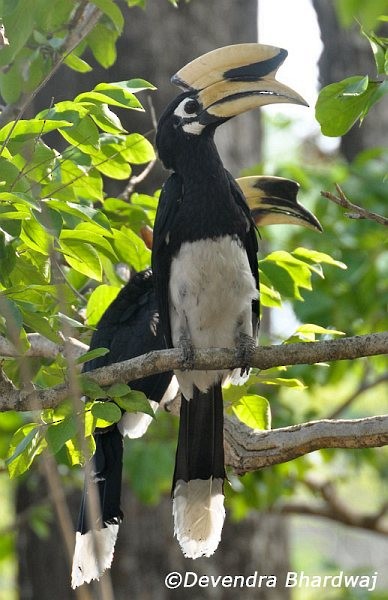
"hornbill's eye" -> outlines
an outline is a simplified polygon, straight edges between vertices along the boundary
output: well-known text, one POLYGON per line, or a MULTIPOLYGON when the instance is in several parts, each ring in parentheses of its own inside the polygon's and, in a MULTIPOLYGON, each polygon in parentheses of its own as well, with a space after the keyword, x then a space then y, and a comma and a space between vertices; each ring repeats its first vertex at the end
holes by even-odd
POLYGON ((193 99, 190 99, 185 103, 184 108, 185 112, 190 115, 195 113, 197 112, 199 108, 199 104, 197 100, 193 99))

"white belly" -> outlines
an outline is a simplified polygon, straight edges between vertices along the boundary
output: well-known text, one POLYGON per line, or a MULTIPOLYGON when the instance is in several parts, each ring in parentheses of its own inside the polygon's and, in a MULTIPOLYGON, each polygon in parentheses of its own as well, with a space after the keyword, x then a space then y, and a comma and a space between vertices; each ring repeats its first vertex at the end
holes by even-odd
MULTIPOLYGON (((246 253, 237 240, 229 236, 215 239, 182 244, 178 254, 172 261, 169 286, 170 318, 173 346, 179 346, 181 335, 186 334, 195 348, 206 348, 213 347, 234 348, 239 332, 252 336, 252 301, 258 294, 246 253)), ((182 392, 187 398, 191 397, 193 383, 203 392, 221 378, 224 372, 209 371, 201 372, 176 372, 182 392)))

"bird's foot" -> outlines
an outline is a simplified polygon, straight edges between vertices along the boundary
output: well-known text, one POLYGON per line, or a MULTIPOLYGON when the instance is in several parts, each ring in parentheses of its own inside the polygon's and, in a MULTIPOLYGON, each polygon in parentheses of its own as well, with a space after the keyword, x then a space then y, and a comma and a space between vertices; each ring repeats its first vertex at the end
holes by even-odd
POLYGON ((243 365, 241 369, 240 377, 242 377, 249 372, 250 365, 251 359, 254 353, 256 348, 256 344, 254 338, 247 334, 240 332, 238 335, 236 342, 237 349, 236 352, 236 357, 239 363, 243 365))
POLYGON ((193 370, 194 364, 194 347, 191 341, 188 337, 181 336, 179 340, 179 346, 182 352, 183 370, 193 370))

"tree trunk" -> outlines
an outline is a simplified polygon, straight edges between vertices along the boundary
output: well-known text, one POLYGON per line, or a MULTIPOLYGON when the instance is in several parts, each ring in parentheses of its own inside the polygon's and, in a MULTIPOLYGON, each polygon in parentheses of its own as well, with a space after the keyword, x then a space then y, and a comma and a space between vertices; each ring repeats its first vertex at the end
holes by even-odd
MULTIPOLYGON (((372 79, 376 78, 376 69, 371 49, 368 40, 361 35, 358 25, 347 29, 342 29, 338 21, 333 0, 312 0, 317 15, 321 33, 321 37, 324 47, 319 63, 320 83, 322 87, 354 75, 369 75, 372 79)), ((386 133, 388 129, 388 104, 382 100, 371 109, 361 127, 357 124, 345 135, 341 139, 341 151, 348 161, 352 161, 358 153, 369 148, 373 148, 386 145, 386 133)), ((388 25, 384 24, 380 30, 381 35, 388 35, 388 25)))

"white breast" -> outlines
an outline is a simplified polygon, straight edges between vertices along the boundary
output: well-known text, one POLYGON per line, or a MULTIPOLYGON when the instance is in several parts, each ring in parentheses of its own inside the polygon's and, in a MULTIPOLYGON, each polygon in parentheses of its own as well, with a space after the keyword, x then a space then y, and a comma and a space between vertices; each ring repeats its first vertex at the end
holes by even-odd
MULTIPOLYGON (((239 332, 252 336, 252 301, 258 294, 246 252, 239 241, 229 236, 217 238, 183 243, 176 257, 172 261, 169 286, 170 318, 173 346, 178 346, 181 335, 184 330, 195 348, 223 347, 232 349, 236 344, 236 338, 239 332)), ((178 372, 177 377, 182 391, 187 398, 191 397, 193 383, 203 392, 225 373, 221 372, 178 372)))

